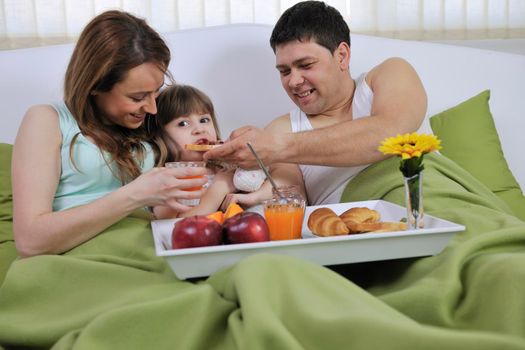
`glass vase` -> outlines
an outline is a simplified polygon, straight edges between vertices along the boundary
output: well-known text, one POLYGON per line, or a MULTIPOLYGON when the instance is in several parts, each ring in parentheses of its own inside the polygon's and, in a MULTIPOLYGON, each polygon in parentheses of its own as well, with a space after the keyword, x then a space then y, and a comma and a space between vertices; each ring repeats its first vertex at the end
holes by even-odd
POLYGON ((407 215, 407 226, 408 230, 412 230, 422 228, 424 227, 423 186, 423 173, 422 171, 410 177, 404 177, 404 183, 406 203, 407 215))

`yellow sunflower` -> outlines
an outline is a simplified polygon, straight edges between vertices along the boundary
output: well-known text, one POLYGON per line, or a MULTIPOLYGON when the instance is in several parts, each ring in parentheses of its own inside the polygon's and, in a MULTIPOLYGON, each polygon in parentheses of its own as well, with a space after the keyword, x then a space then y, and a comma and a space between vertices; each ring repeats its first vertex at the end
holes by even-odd
POLYGON ((378 149, 381 153, 388 155, 396 155, 401 157, 400 169, 407 178, 420 172, 423 168, 422 162, 424 154, 441 149, 440 142, 441 142, 435 135, 425 134, 419 134, 415 132, 414 133, 401 135, 399 134, 395 137, 386 138, 382 143, 378 149))

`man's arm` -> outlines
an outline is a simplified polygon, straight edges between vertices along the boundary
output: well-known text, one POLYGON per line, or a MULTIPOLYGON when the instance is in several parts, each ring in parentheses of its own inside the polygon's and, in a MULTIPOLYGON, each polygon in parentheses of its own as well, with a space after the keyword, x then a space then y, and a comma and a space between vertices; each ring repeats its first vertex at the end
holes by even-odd
MULTIPOLYGON (((270 174, 278 186, 285 186, 294 185, 298 186, 300 192, 306 199, 306 194, 301 171, 297 164, 285 163, 274 163, 269 168, 270 174)), ((232 202, 236 202, 248 207, 256 205, 265 200, 272 198, 272 187, 269 181, 265 181, 259 190, 249 193, 234 193, 227 195, 226 199, 223 204, 224 209, 232 202)), ((261 131, 278 139, 285 133, 289 133, 291 129, 290 123, 288 115, 284 115, 274 120, 263 130, 255 128, 249 127, 239 129, 235 132, 241 132, 246 129, 248 133, 261 131)), ((257 144, 254 148, 259 155, 263 151, 257 144)), ((251 151, 246 147, 246 151, 251 155, 251 151)), ((259 167, 256 163, 254 167, 259 167)))
POLYGON ((427 104, 426 93, 416 72, 404 59, 391 58, 376 67, 367 74, 367 82, 374 93, 371 116, 342 122, 323 128, 291 134, 291 130, 281 131, 283 126, 282 121, 286 116, 280 117, 263 130, 252 127, 247 127, 236 130, 230 137, 231 141, 221 147, 209 152, 205 156, 209 158, 223 158, 241 165, 245 168, 255 168, 256 164, 245 143, 250 141, 266 165, 281 162, 334 166, 352 166, 373 163, 386 157, 376 150, 384 138, 418 130, 425 116, 427 104))
POLYGON ((327 165, 332 166, 352 166, 372 163, 385 158, 377 149, 383 139, 400 134, 417 131, 425 116, 427 105, 426 93, 416 72, 406 61, 396 58, 391 58, 375 68, 367 75, 367 82, 374 93, 371 116, 343 122, 328 127, 286 136, 284 144, 285 156, 295 163, 327 165))
MULTIPOLYGON (((253 126, 245 126, 235 130, 231 134, 228 140, 221 146, 213 149, 204 153, 203 157, 205 161, 212 159, 219 159, 239 165, 242 169, 257 169, 259 166, 250 150, 246 143, 250 142, 263 162, 267 167, 272 164, 286 162, 288 161, 276 161, 276 159, 284 159, 284 157, 277 157, 279 150, 286 147, 284 144, 278 145, 277 142, 283 142, 286 136, 291 133, 291 129, 288 115, 284 115, 273 120, 264 130, 253 126)), ((287 162, 292 164, 292 161, 287 162)))

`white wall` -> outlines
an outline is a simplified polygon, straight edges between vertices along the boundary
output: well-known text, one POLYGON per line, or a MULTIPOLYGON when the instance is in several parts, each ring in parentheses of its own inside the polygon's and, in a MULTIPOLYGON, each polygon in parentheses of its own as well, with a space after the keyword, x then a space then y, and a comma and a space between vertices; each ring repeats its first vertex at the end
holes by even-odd
POLYGON ((483 40, 452 40, 434 41, 432 42, 461 46, 477 48, 518 54, 525 55, 525 39, 485 39, 483 40))

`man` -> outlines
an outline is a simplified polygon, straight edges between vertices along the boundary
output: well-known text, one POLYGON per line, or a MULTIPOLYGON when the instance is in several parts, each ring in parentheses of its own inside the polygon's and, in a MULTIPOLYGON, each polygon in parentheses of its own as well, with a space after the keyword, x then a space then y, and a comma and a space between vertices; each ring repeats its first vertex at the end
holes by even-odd
POLYGON ((250 141, 266 165, 285 162, 300 164, 310 205, 337 203, 347 183, 360 171, 370 164, 386 158, 377 149, 382 139, 401 133, 413 132, 418 129, 426 113, 427 97, 419 77, 410 64, 399 58, 390 58, 354 81, 349 71, 350 53, 350 35, 348 26, 337 10, 319 1, 306 1, 297 4, 284 12, 272 32, 270 43, 276 55, 276 67, 280 74, 282 86, 296 105, 297 109, 274 120, 264 130, 249 126, 235 130, 224 145, 205 154, 205 159, 219 158, 236 163, 244 168, 256 168, 256 163, 245 143, 250 141))

